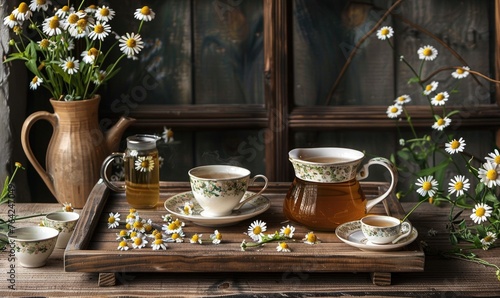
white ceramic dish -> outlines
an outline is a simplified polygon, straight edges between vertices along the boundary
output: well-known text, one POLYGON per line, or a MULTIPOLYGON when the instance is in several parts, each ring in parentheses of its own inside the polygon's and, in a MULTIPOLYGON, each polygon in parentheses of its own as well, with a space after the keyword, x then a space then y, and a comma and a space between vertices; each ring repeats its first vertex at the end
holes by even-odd
MULTIPOLYGON (((260 214, 266 211, 271 205, 269 199, 261 195, 247 202, 237 211, 233 211, 230 215, 218 217, 206 217, 201 215, 203 209, 196 201, 191 191, 178 194, 167 199, 164 203, 165 209, 171 214, 183 219, 188 220, 200 226, 219 227, 232 225, 260 214), (186 202, 191 202, 193 206, 191 215, 184 214, 182 210, 186 202)), ((244 196, 245 197, 253 195, 255 193, 247 191, 244 196)))
POLYGON ((339 239, 347 244, 358 248, 364 251, 392 251, 399 250, 405 246, 413 242, 417 238, 418 234, 417 230, 414 228, 412 229, 412 233, 407 237, 394 244, 374 244, 368 241, 361 231, 361 224, 359 220, 353 221, 342 224, 336 228, 335 233, 339 239))

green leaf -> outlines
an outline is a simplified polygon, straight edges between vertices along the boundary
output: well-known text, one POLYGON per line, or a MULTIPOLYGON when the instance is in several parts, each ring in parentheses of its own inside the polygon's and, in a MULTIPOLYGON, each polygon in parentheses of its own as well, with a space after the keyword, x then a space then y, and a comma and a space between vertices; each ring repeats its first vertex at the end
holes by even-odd
POLYGON ((419 81, 421 80, 417 77, 413 77, 408 80, 408 84, 417 83, 421 82, 419 81))

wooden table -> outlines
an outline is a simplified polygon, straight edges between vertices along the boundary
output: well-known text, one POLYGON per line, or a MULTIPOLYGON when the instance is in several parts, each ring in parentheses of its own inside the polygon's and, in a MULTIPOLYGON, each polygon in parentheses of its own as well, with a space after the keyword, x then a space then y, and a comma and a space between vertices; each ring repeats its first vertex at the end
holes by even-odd
MULTIPOLYGON (((9 289, 9 275, 7 270, 13 263, 8 261, 8 254, 0 253, 0 296, 76 296, 117 296, 121 295, 134 296, 222 296, 229 295, 278 297, 283 296, 293 297, 306 295, 323 296, 357 295, 426 296, 500 296, 500 283, 497 279, 493 268, 459 260, 443 258, 433 252, 425 255, 425 267, 423 271, 392 273, 389 286, 374 285, 368 272, 311 272, 310 268, 317 268, 318 264, 299 262, 295 269, 282 272, 218 272, 156 272, 135 272, 128 270, 112 273, 112 278, 116 285, 108 287, 99 286, 99 279, 107 276, 96 272, 65 272, 65 251, 57 248, 49 259, 46 267, 31 269, 22 268, 15 263, 15 291, 9 289)), ((432 252, 449 247, 445 230, 447 210, 423 204, 410 219, 419 232, 415 245, 425 242, 432 252), (437 235, 431 236, 428 232, 431 228, 437 231, 437 235)), ((16 204, 14 208, 17 215, 21 216, 38 212, 47 212, 59 210, 60 204, 16 204)), ((272 207, 263 214, 280 212, 279 197, 283 198, 290 183, 274 183, 265 195, 274 198, 272 207)), ((172 195, 189 189, 186 183, 166 183, 167 192, 162 195, 162 201, 172 195)), ((480 256, 491 263, 500 264, 500 254, 494 249, 489 251, 476 251, 480 256)), ((331 242, 339 241, 333 233, 318 233, 319 237, 331 242)), ((18 221, 15 226, 25 226, 37 223, 39 219, 32 219, 24 221, 18 221)), ((10 210, 3 204, 0 208, 0 215, 3 219, 10 210)), ((198 229, 205 234, 210 228, 195 227, 186 222, 191 229, 198 229)), ((250 220, 242 223, 241 239, 245 239, 244 231, 250 220)), ((275 244, 270 244, 261 250, 274 250, 275 244)), ((292 249, 302 249, 299 242, 293 244, 292 249)), ((112 205, 105 204, 102 212, 107 212, 112 205)), ((222 243, 220 247, 224 249, 234 244, 222 243)), ((175 244, 170 244, 172 253, 176 251, 175 244)), ((269 222, 270 229, 280 229, 269 222)), ((404 209, 409 210, 411 205, 403 204, 404 209)), ((378 212, 383 212, 383 208, 379 205, 378 212)), ((229 228, 219 228, 224 233, 229 228)), ((313 245, 307 249, 317 249, 313 245)), ((365 252, 358 251, 362 257, 365 252)), ((110 200, 116 195, 111 193, 110 200)), ((112 210, 124 212, 128 210, 112 210)), ((206 245, 199 248, 206 249, 206 245)))

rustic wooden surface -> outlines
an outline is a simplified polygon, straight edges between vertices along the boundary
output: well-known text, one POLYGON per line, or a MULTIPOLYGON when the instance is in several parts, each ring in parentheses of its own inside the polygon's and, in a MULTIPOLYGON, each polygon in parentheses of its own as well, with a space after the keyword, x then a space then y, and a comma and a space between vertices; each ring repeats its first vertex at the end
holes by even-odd
MULTIPOLYGON (((310 273, 310 266, 315 264, 299 261, 294 269, 281 272, 256 272, 186 273, 166 272, 162 273, 120 272, 115 274, 116 285, 108 287, 98 287, 98 278, 105 279, 110 277, 96 273, 64 272, 64 250, 56 249, 49 259, 46 267, 31 269, 15 266, 15 291, 8 289, 7 270, 11 264, 6 253, 0 254, 0 296, 132 296, 164 297, 169 296, 223 296, 230 295, 275 297, 280 296, 296 297, 305 295, 324 296, 357 295, 426 296, 424 297, 487 296, 500 295, 500 282, 496 279, 494 269, 485 266, 457 260, 445 259, 434 254, 426 255, 424 272, 404 272, 392 273, 391 286, 377 286, 370 283, 370 273, 335 272, 331 273, 310 273)), ((433 250, 447 247, 448 241, 444 230, 447 210, 424 205, 410 218, 420 233, 416 243, 426 242, 433 250), (430 237, 427 232, 432 228, 438 232, 436 236, 430 237)), ((37 212, 49 212, 60 208, 59 204, 16 204, 13 209, 20 216, 37 212)), ((500 264, 500 256, 496 250, 478 252, 479 255, 491 263, 500 264)), ((38 219, 17 222, 16 226, 33 225, 38 219)), ((0 217, 8 213, 9 207, 3 204, 0 208, 0 217)), ((171 191, 183 191, 182 187, 173 187, 171 191)), ((275 249, 273 244, 261 250, 275 249)), ((261 261, 257 257, 247 265, 261 261)), ((293 243, 293 248, 299 248, 301 243, 293 243)), ((403 204, 404 209, 409 210, 411 205, 403 204)), ((174 244, 170 244, 170 252, 174 250, 174 244)), ((378 277, 383 280, 386 276, 382 274, 378 277)), ((241 233, 241 240, 246 236, 241 233)), ((225 228, 219 228, 224 233, 225 228)), ((268 223, 271 228, 275 225, 268 223)), ((360 255, 366 254, 360 251, 360 255)))

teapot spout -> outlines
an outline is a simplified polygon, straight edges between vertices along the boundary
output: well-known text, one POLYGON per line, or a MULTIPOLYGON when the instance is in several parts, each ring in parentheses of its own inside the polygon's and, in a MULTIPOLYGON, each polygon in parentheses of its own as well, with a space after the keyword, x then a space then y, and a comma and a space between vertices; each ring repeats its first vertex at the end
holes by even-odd
POLYGON ((119 144, 122 136, 124 132, 132 123, 136 121, 136 119, 128 117, 121 117, 115 125, 108 130, 105 134, 105 136, 107 147, 110 152, 114 152, 118 150, 119 148, 119 144))

